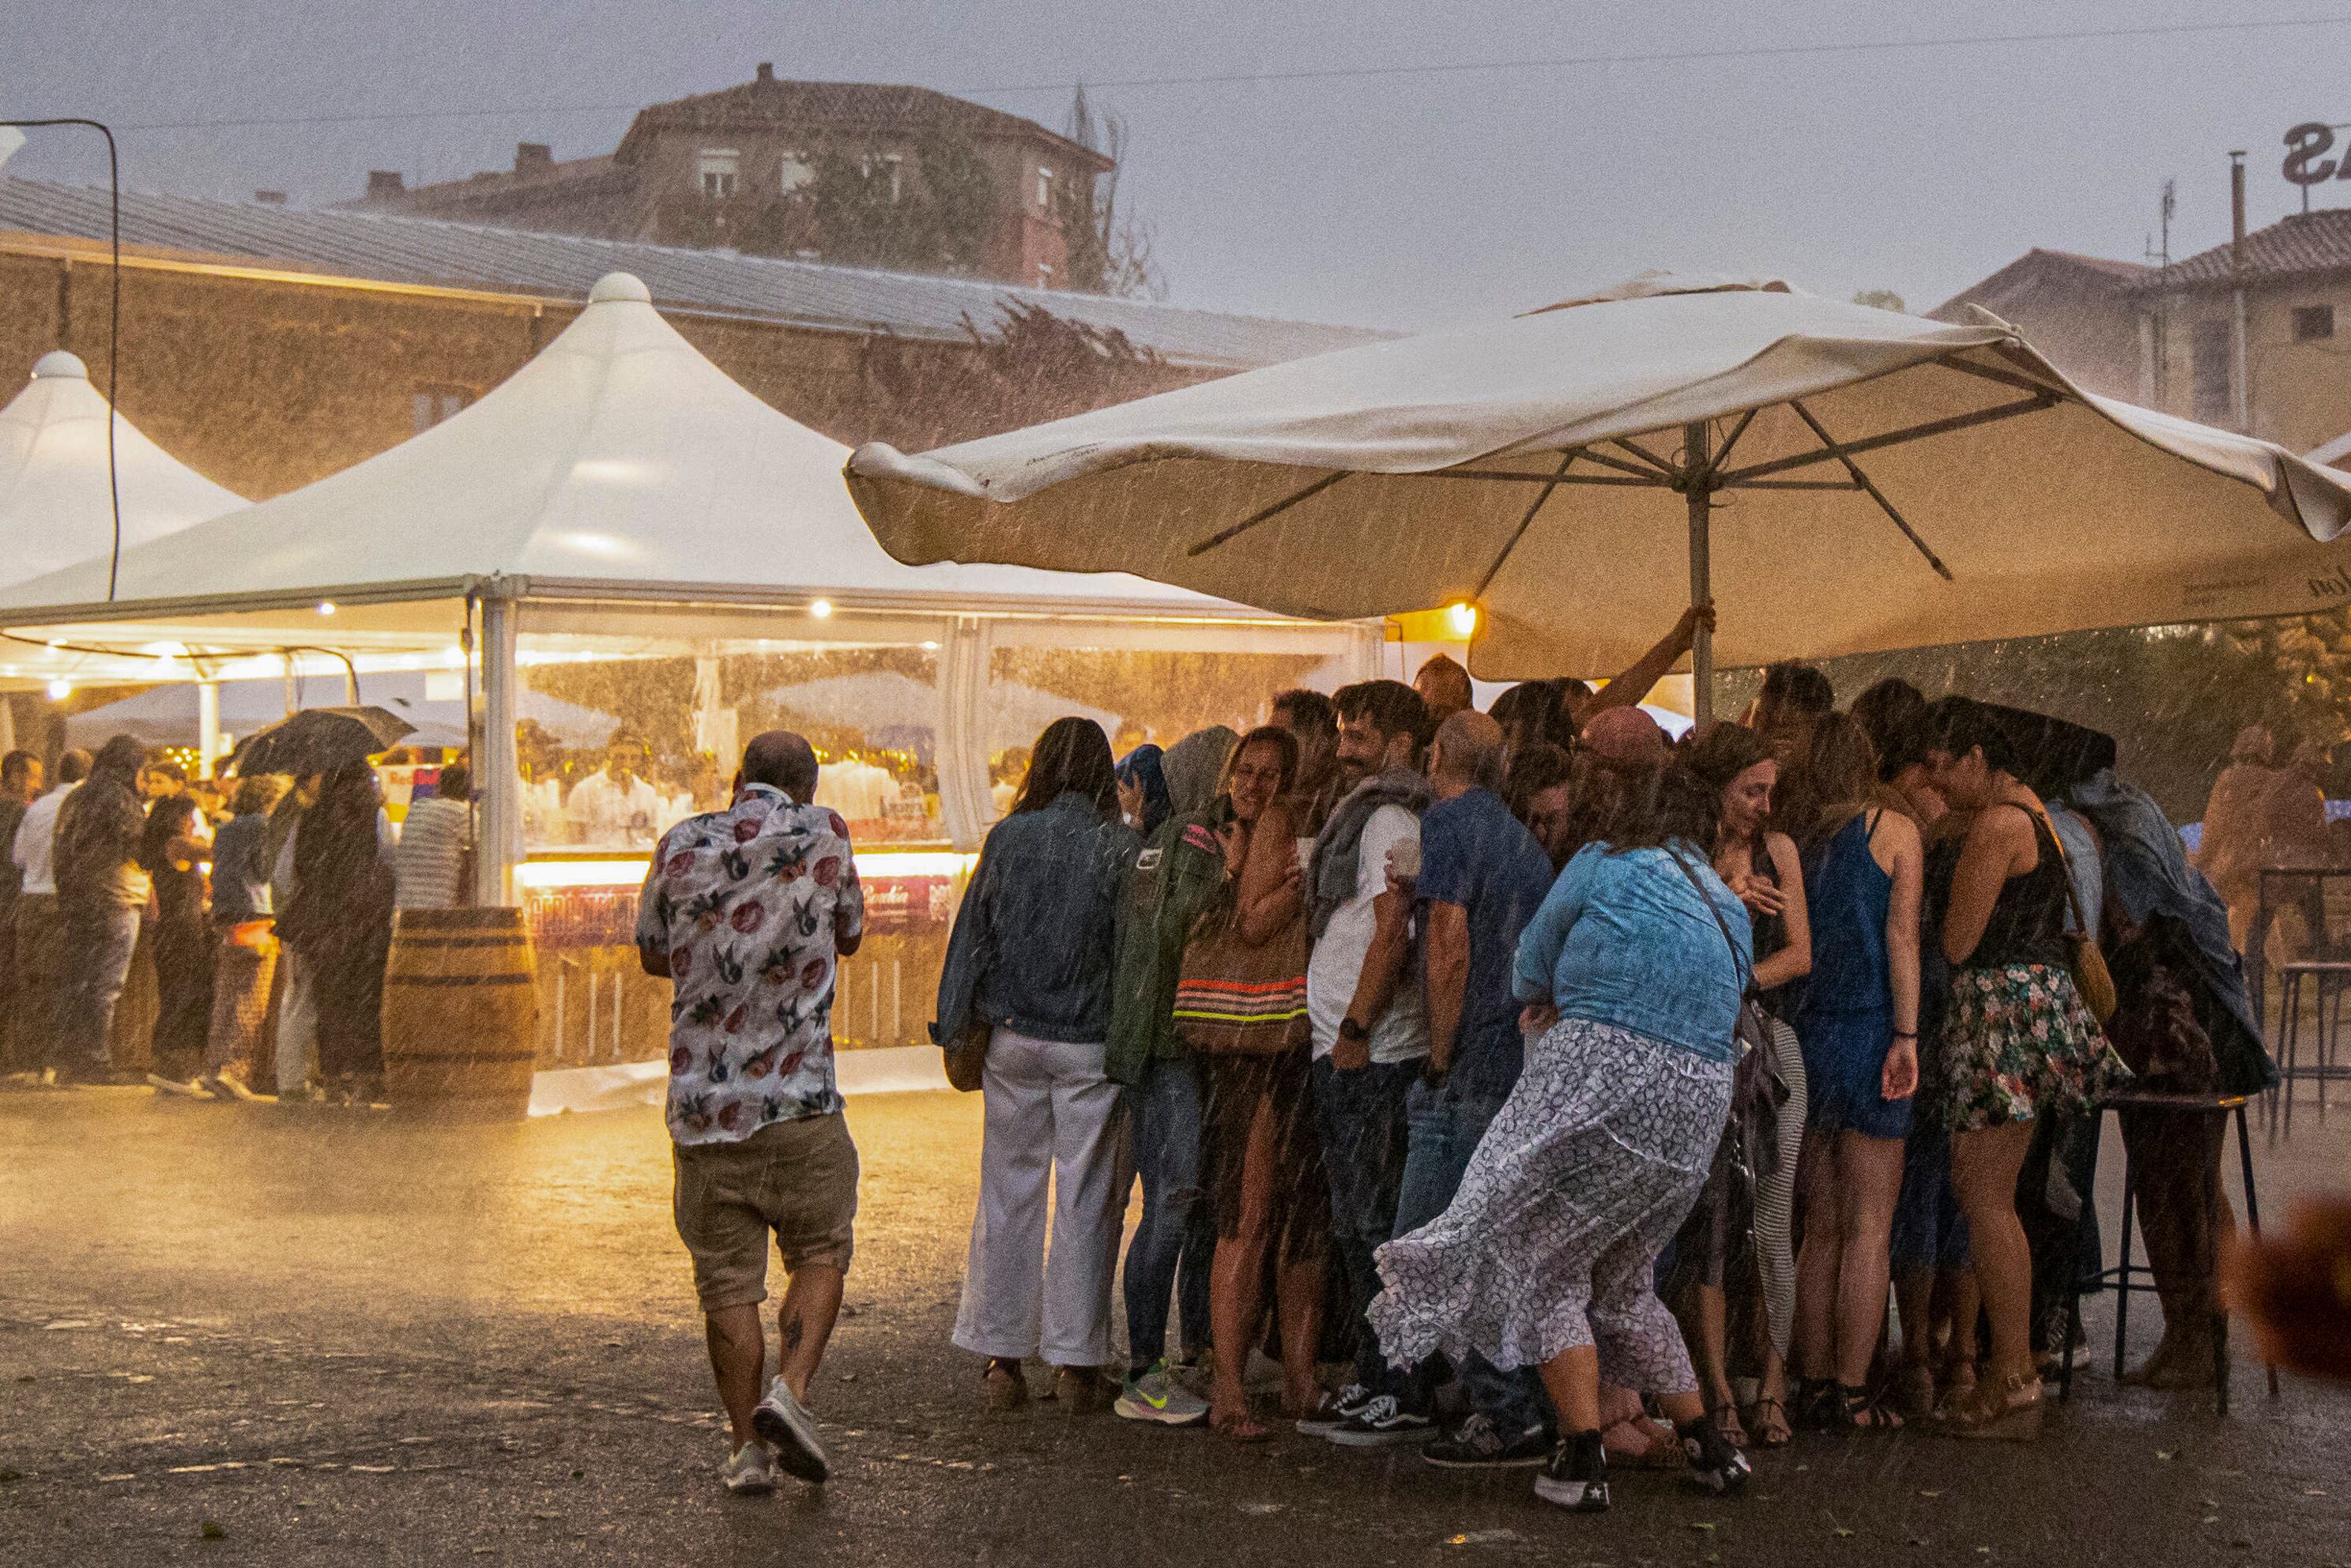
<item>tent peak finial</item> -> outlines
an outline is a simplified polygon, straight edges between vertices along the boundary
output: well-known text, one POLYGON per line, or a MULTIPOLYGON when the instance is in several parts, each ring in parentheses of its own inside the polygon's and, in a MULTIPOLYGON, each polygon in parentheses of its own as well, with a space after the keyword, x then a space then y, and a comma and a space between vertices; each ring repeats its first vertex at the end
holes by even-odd
POLYGON ((650 289, 640 278, 627 272, 615 271, 605 275, 598 279, 590 291, 589 301, 591 305, 617 301, 651 303, 650 289))
POLYGON ((78 355, 60 350, 43 354, 35 363, 32 373, 34 379, 70 379, 88 381, 89 373, 86 364, 78 355))

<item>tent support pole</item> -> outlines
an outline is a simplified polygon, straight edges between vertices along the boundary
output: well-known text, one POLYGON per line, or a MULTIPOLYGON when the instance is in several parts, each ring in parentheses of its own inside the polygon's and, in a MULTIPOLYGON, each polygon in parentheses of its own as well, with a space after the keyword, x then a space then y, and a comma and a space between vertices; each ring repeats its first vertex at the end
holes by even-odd
POLYGON ((219 685, 217 681, 206 680, 196 683, 199 738, 198 777, 209 779, 214 776, 220 751, 219 685))
MULTIPOLYGON (((1702 420, 1685 426, 1684 488, 1687 506, 1689 541, 1690 601, 1693 606, 1710 601, 1710 507, 1715 476, 1709 452, 1709 429, 1702 420)), ((1713 718, 1713 653, 1710 630, 1702 622, 1695 628, 1692 648, 1692 714, 1697 726, 1708 725, 1713 718)))
POLYGON ((503 594, 486 591, 481 600, 482 729, 475 769, 483 803, 482 836, 477 859, 475 902, 485 907, 507 907, 515 904, 514 870, 521 856, 522 825, 519 765, 516 738, 517 628, 515 601, 503 594))

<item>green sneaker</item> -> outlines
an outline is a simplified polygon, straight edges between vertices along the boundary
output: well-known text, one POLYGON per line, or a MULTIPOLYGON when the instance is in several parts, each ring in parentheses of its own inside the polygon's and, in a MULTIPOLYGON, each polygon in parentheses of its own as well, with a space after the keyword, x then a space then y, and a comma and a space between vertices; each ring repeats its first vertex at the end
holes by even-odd
POLYGON ((1139 1377, 1130 1375, 1113 1406, 1114 1412, 1123 1418, 1181 1427, 1205 1423, 1210 1411, 1207 1403, 1176 1381, 1163 1359, 1139 1377))

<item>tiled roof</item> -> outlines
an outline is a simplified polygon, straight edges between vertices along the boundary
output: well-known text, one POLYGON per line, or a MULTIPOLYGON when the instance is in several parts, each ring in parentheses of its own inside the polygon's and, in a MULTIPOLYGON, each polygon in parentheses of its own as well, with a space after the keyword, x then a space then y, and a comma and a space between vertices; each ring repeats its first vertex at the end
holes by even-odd
MULTIPOLYGON (((2351 269, 2351 207, 2292 214, 2245 237, 2245 277, 2273 277, 2338 269, 2351 269)), ((2224 244, 2172 265, 2162 280, 2173 286, 2229 283, 2236 275, 2231 267, 2231 246, 2224 244)))
MULTIPOLYGON (((121 199, 124 242, 383 281, 504 290, 582 302, 597 277, 620 269, 643 278, 657 305, 828 328, 959 340, 966 315, 984 329, 997 321, 1007 300, 1041 308, 1060 317, 1113 329, 1177 364, 1239 370, 1360 344, 1393 335, 1371 329, 1207 312, 1148 301, 612 240, 525 232, 378 212, 298 209, 125 192, 121 199)), ((104 190, 0 177, 0 229, 103 240, 108 234, 108 195, 104 190)))
POLYGON ((1966 305, 1992 298, 2006 287, 2053 272, 2085 272, 2122 287, 2152 269, 2143 264, 2093 256, 2064 251, 2036 247, 1925 314, 1932 319, 1962 320, 1966 305))
POLYGON ((506 170, 480 172, 468 177, 411 187, 391 195, 371 195, 335 204, 340 209, 399 213, 421 211, 446 214, 476 200, 502 198, 517 191, 559 192, 569 197, 582 196, 590 188, 606 186, 626 189, 634 184, 636 172, 619 164, 610 153, 546 163, 543 167, 527 171, 506 170))
POLYGON ((649 107, 638 112, 614 155, 622 162, 632 162, 641 151, 641 138, 669 128, 702 131, 762 127, 781 122, 850 129, 910 131, 940 128, 976 137, 1019 137, 1056 143, 1067 158, 1091 162, 1106 172, 1112 165, 1109 158, 1053 133, 1037 122, 928 89, 906 85, 786 80, 770 77, 649 107))

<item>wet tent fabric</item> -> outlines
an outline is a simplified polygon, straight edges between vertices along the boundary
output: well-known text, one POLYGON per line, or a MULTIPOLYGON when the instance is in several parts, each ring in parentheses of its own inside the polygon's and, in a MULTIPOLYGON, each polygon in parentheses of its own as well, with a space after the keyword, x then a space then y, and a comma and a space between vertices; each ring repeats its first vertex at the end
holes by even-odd
MULTIPOLYGON (((113 504, 110 493, 107 446, 108 405, 78 356, 55 350, 36 361, 30 379, 0 413, 0 584, 20 583, 71 564, 93 561, 101 597, 105 559, 112 544, 113 504)), ((119 414, 113 422, 124 546, 130 549, 245 506, 245 499, 173 458, 119 414)))
POLYGON ((853 456, 850 487, 883 545, 905 561, 987 560, 1081 570, 1115 567, 1284 613, 1334 618, 1395 613, 1469 600, 1483 611, 1470 666, 1483 679, 1609 673, 1638 656, 1688 601, 1692 581, 1689 479, 1728 483, 1707 513, 1712 595, 1723 609, 1714 657, 1732 665, 2082 629, 2310 612, 2351 600, 2351 556, 2335 542, 2351 517, 2351 479, 2264 443, 2083 392, 1997 318, 1952 326, 1758 284, 1654 277, 1520 318, 1296 361, 912 457, 873 444, 853 456))
MULTIPOLYGON (((193 684, 156 685, 131 695, 71 715, 65 720, 67 744, 93 749, 116 734, 127 733, 150 745, 191 745, 199 737, 199 699, 193 684)), ((428 677, 421 672, 370 672, 360 680, 363 700, 402 717, 416 728, 402 743, 413 747, 463 747, 466 743, 466 713, 463 697, 428 697, 428 677)), ((567 747, 584 749, 603 745, 619 721, 611 715, 552 697, 527 686, 517 696, 518 717, 538 722, 567 747)), ((284 680, 231 680, 219 683, 218 722, 223 732, 243 737, 287 716, 284 680)), ((345 699, 344 678, 340 670, 329 676, 310 676, 298 685, 298 706, 342 704, 345 699)))
MULTIPOLYGON (((1198 596, 1116 573, 1075 577, 1010 567, 905 567, 875 544, 840 477, 849 449, 776 412, 716 369, 661 318, 637 278, 616 273, 598 282, 587 308, 539 354, 469 407, 392 449, 304 487, 123 552, 117 599, 158 610, 456 595, 485 578, 526 579, 534 591, 684 597, 701 587, 729 597, 764 591, 828 597, 841 606, 1030 605, 1216 610, 1198 596)), ((103 559, 0 591, 0 614, 82 609, 106 599, 103 559)))

